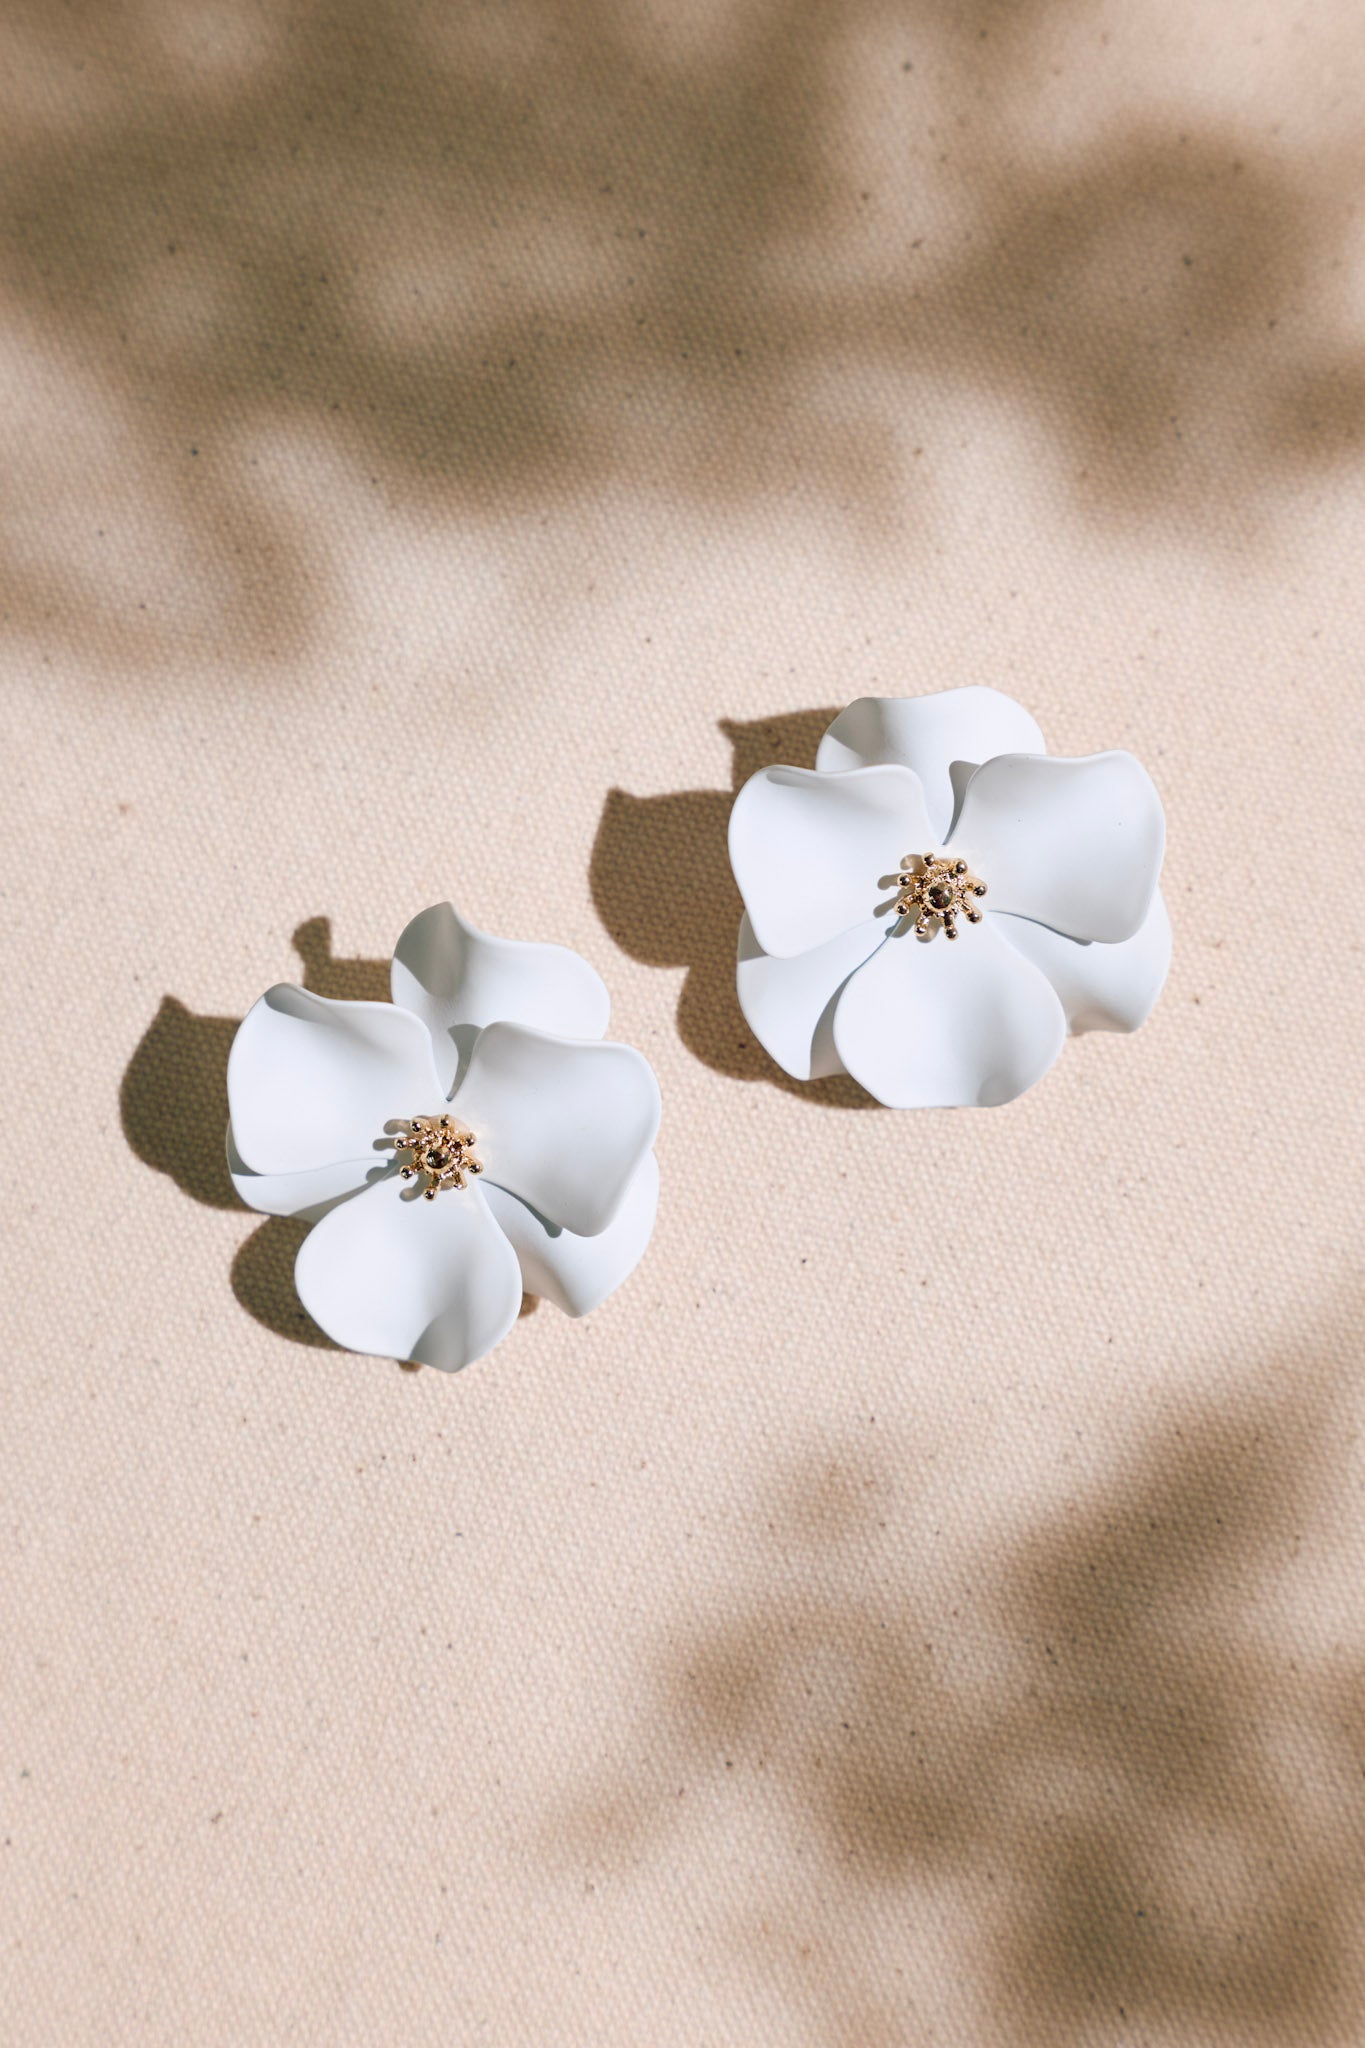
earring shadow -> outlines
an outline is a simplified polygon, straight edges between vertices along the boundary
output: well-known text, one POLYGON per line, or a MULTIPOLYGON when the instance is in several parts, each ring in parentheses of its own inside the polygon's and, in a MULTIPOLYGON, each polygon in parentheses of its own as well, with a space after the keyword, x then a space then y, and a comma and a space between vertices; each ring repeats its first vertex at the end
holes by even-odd
POLYGON ((590 882, 595 907, 610 935, 630 957, 656 968, 686 968, 676 1016, 679 1034, 689 1051, 711 1069, 734 1079, 766 1083, 830 1108, 871 1109, 879 1105, 848 1075, 805 1083, 788 1076, 758 1043, 739 1009, 735 982, 737 937, 743 906, 730 868, 727 835, 733 796, 757 769, 780 763, 811 767, 819 739, 837 713, 832 707, 748 722, 721 720, 718 725, 733 749, 731 790, 692 790, 642 798, 614 788, 607 797, 591 855, 590 882))
POLYGON ((241 1245, 231 1266, 230 1283, 238 1303, 258 1322, 276 1334, 311 1348, 334 1350, 340 1349, 304 1310, 293 1285, 294 1260, 310 1226, 293 1218, 274 1217, 266 1219, 241 1245))

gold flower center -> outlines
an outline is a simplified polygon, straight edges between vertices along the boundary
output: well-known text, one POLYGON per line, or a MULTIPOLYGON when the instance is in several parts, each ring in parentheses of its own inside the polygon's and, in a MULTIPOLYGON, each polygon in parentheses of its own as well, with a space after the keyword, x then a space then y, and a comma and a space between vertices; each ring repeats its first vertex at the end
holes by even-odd
POLYGON ((984 914, 977 901, 987 894, 986 884, 973 874, 964 860, 930 852, 905 856, 896 879, 899 894, 894 908, 897 919, 913 917, 916 936, 922 940, 932 939, 941 927, 950 941, 958 937, 956 918, 963 913, 971 924, 980 922, 984 914))
POLYGON ((420 1192, 425 1200, 433 1200, 437 1193, 449 1189, 463 1189, 467 1184, 467 1176, 483 1172, 482 1163, 473 1155, 474 1133, 458 1125, 448 1116, 422 1116, 397 1120, 403 1127, 394 1140, 396 1157, 404 1158, 399 1175, 405 1180, 420 1178, 424 1183, 420 1192))

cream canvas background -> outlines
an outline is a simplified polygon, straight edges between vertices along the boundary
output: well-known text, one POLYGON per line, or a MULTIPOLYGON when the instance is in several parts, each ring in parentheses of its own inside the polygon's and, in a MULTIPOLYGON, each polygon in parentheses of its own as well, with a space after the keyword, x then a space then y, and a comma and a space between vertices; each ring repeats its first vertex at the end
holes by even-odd
POLYGON ((770 2044, 775 2048, 1362 2041, 1365 1709, 1359 1372, 1361 419, 1365 419, 1360 10, 1238 0, 693 4, 10 0, 0 19, 0 437, 3 441, 4 1668, 0 1732, 0 2009, 14 2043, 770 2044), (825 714, 852 697, 981 681, 1015 692, 1063 753, 1131 746, 1168 804, 1175 968, 1144 1032, 1075 1042, 1038 1090, 1001 1112, 898 1116, 776 1075, 734 1010, 723 821, 734 778, 773 757, 807 761, 825 714), (613 1032, 645 1049, 663 1084, 661 1219, 635 1279, 581 1325, 541 1304, 494 1355, 455 1379, 327 1349, 290 1297, 291 1230, 234 1208, 219 1162, 231 1025, 273 979, 368 995, 406 918, 445 895, 488 930, 579 947, 613 990, 613 1032))

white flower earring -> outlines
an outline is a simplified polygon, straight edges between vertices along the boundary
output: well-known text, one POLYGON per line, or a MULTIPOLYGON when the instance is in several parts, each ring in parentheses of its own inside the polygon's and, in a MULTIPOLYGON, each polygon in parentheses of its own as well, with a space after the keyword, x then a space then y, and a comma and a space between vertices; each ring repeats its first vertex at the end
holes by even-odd
POLYGON ((574 1317, 588 1313, 633 1271, 651 1236, 659 1189, 653 1146, 661 1111, 657 1081, 640 1052, 604 1040, 610 997, 594 969, 567 948, 492 938, 463 921, 447 902, 422 912, 401 934, 391 967, 392 1003, 329 1000, 289 984, 270 989, 242 1021, 228 1061, 228 1164, 239 1196, 254 1209, 311 1221, 294 1269, 298 1297, 324 1332, 345 1348, 457 1370, 490 1350, 516 1321, 524 1292, 543 1296, 574 1317))
POLYGON ((1027 1090, 1051 1067, 1069 1031, 1137 1029, 1150 1011, 1168 974, 1172 932, 1157 885, 1164 847, 1163 809, 1149 776, 1132 755, 1118 750, 1074 759, 1048 757, 1040 729, 1023 707, 993 689, 977 686, 911 699, 859 699, 837 717, 820 742, 814 771, 776 765, 755 773, 736 798, 728 828, 731 862, 744 904, 737 973, 739 1003, 753 1032, 782 1069, 802 1081, 848 1072, 879 1101, 894 1107, 1003 1104, 1027 1090))

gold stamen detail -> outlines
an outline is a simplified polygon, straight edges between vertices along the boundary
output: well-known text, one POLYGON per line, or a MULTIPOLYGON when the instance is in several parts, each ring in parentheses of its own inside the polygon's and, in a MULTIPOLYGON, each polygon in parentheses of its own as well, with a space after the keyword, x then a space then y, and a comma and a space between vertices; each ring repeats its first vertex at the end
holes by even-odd
POLYGON ((965 861, 946 855, 929 852, 919 855, 906 855, 895 878, 900 892, 895 905, 895 918, 913 917, 916 936, 922 940, 932 939, 941 927, 951 941, 958 937, 957 917, 964 914, 970 923, 980 922, 984 914, 978 903, 987 893, 986 884, 970 871, 965 861))
POLYGON ((433 1200, 438 1192, 467 1186, 467 1176, 483 1172, 482 1163, 473 1155, 474 1133, 458 1125, 448 1116, 422 1116, 396 1120, 405 1127, 394 1139, 396 1155, 408 1155, 400 1167, 400 1176, 405 1180, 420 1178, 425 1184, 420 1191, 424 1199, 433 1200))

